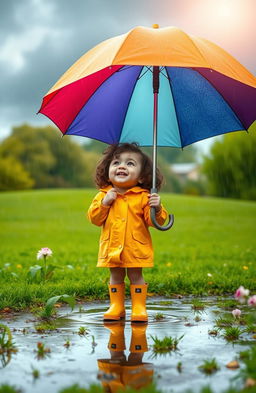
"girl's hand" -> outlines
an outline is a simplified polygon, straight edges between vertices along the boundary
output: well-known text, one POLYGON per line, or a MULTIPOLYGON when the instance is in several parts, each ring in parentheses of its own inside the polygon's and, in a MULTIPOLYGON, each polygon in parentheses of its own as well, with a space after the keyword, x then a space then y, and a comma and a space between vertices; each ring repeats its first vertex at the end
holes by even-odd
POLYGON ((156 208, 156 212, 159 212, 161 208, 161 201, 160 197, 157 193, 153 193, 148 195, 149 199, 149 205, 150 207, 154 207, 156 208))
POLYGON ((117 190, 116 192, 115 188, 113 188, 109 190, 105 196, 102 201, 102 204, 106 206, 111 206, 111 205, 115 200, 117 197, 117 190))

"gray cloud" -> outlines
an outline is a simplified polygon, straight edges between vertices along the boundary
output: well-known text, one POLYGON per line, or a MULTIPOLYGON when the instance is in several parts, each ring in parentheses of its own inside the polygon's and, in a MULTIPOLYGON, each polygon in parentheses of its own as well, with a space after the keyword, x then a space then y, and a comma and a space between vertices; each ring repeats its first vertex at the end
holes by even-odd
POLYGON ((1 1, 0 6, 1 23, 0 24, 0 38, 2 43, 4 41, 3 40, 7 32, 9 33, 11 25, 16 31, 17 27, 15 21, 15 0, 11 0, 9 1, 1 1))

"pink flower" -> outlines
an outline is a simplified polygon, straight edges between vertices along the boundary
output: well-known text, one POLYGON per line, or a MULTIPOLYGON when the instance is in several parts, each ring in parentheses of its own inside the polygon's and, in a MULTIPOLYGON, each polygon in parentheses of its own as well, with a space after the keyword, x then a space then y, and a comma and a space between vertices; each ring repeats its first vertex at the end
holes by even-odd
POLYGON ((235 299, 236 297, 237 299, 247 297, 249 294, 249 290, 244 288, 245 287, 241 286, 236 290, 234 297, 235 295, 235 299))
POLYGON ((48 256, 52 256, 52 250, 50 248, 46 247, 45 247, 41 249, 40 249, 37 254, 37 259, 42 259, 43 257, 46 258, 48 256))
POLYGON ((251 296, 248 300, 248 305, 252 306, 256 306, 256 295, 251 296))
POLYGON ((241 314, 241 310, 237 309, 234 309, 232 312, 233 317, 236 318, 240 318, 241 314))

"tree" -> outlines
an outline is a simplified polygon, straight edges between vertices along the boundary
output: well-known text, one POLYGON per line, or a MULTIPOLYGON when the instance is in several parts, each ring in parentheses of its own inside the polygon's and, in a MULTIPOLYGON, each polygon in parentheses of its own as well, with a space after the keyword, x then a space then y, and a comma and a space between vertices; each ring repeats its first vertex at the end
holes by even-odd
POLYGON ((104 150, 108 147, 108 144, 105 143, 97 140, 91 139, 87 139, 87 143, 85 143, 83 144, 83 148, 88 152, 92 152, 100 154, 102 154, 104 150))
POLYGON ((55 158, 49 148, 46 138, 41 135, 46 133, 46 130, 35 128, 25 124, 14 128, 12 134, 2 142, 0 149, 0 154, 3 158, 12 157, 21 163, 24 168, 34 180, 35 186, 36 188, 47 187, 50 181, 50 176, 49 171, 55 164, 55 158))
POLYGON ((24 168, 21 163, 11 156, 6 158, 0 158, 0 191, 17 190, 24 189, 28 189, 32 188, 34 184, 33 180, 29 174, 24 168))
POLYGON ((60 132, 55 128, 50 126, 46 127, 35 127, 25 124, 14 128, 12 134, 1 143, 0 148, 0 158, 5 159, 12 157, 19 163, 34 181, 35 188, 56 187, 87 187, 93 185, 92 167, 92 163, 97 161, 97 157, 92 153, 88 156, 80 145, 76 143, 69 137, 60 138, 60 132))
POLYGON ((244 133, 233 133, 227 134, 213 144, 208 157, 204 157, 203 167, 202 168, 208 179, 208 193, 216 196, 256 200, 256 130, 252 130, 249 134, 244 133))

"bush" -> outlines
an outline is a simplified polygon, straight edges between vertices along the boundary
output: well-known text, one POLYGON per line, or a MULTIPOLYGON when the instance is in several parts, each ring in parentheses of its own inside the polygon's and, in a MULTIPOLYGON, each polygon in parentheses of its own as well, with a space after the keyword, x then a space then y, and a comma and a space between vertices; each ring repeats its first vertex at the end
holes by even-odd
POLYGON ((88 187, 93 186, 93 181, 92 170, 99 156, 92 152, 86 153, 83 148, 69 137, 61 138, 60 133, 55 127, 34 127, 24 124, 24 125, 14 128, 12 134, 1 143, 0 148, 0 158, 3 162, 3 184, 1 189, 22 189, 36 187, 34 188, 63 187, 88 187))
POLYGON ((252 130, 252 132, 248 134, 244 133, 233 133, 227 134, 220 140, 214 143, 211 148, 209 157, 204 157, 203 167, 203 171, 206 175, 208 180, 208 194, 217 196, 233 198, 248 199, 256 200, 256 130, 252 130))
POLYGON ((199 181, 192 180, 188 180, 184 185, 182 190, 184 194, 197 196, 206 194, 205 193, 205 186, 203 181, 197 180, 199 181))
POLYGON ((6 158, 0 158, 0 191, 15 190, 28 189, 33 188, 34 182, 30 175, 24 168, 22 164, 13 157, 8 157, 6 158))

